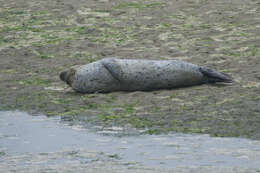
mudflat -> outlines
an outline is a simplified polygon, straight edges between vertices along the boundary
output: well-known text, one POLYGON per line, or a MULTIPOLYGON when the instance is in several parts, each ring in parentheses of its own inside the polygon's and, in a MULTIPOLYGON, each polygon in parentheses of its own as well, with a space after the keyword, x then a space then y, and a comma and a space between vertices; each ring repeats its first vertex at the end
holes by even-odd
POLYGON ((177 1, 167 0, 157 0, 147 1, 139 0, 132 2, 124 0, 63 0, 0 0, 0 110, 12 110, 17 109, 34 113, 42 113, 52 116, 56 115, 69 116, 76 120, 84 121, 91 124, 106 126, 116 125, 124 127, 143 128, 147 129, 145 133, 151 134, 168 132, 205 133, 215 136, 237 136, 260 139, 260 3, 256 0, 232 0, 228 1, 188 0, 177 1), (159 59, 164 60, 179 59, 227 73, 233 77, 236 83, 230 86, 206 85, 168 90, 162 90, 147 92, 115 92, 107 94, 79 94, 69 89, 59 78, 59 73, 73 65, 81 65, 105 58, 112 57, 132 59, 159 59))

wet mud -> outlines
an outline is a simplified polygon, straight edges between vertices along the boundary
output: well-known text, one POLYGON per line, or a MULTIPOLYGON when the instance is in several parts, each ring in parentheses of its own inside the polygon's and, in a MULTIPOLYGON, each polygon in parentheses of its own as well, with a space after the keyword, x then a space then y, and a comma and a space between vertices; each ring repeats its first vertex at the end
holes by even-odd
POLYGON ((207 135, 173 133, 166 135, 140 135, 130 134, 121 136, 123 129, 119 127, 115 127, 108 129, 93 128, 80 125, 72 125, 60 117, 33 116, 23 112, 14 111, 0 112, 0 172, 74 172, 160 172, 210 172, 214 173, 223 172, 234 172, 238 173, 247 172, 260 172, 260 167, 259 163, 260 155, 260 142, 256 140, 252 140, 239 138, 231 138, 211 137, 207 135))

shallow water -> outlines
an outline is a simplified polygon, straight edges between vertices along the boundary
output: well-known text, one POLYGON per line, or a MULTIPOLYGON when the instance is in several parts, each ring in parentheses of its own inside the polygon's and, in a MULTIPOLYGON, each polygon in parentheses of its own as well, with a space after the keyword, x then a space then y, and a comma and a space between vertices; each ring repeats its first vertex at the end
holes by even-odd
POLYGON ((48 118, 44 116, 32 116, 22 112, 14 112, 6 111, 0 113, 0 171, 4 164, 18 164, 22 167, 28 166, 28 159, 36 155, 34 162, 30 162, 30 165, 35 164, 44 164, 46 165, 66 163, 68 160, 73 161, 86 162, 105 159, 113 159, 123 163, 129 164, 141 165, 147 167, 155 167, 172 168, 182 166, 205 166, 238 167, 260 169, 260 141, 237 138, 221 138, 211 137, 207 135, 183 134, 155 135, 140 135, 124 136, 106 135, 109 133, 120 133, 121 129, 115 127, 107 130, 96 132, 83 126, 71 126, 60 120, 60 117, 48 118), (46 159, 45 163, 42 159, 46 159))

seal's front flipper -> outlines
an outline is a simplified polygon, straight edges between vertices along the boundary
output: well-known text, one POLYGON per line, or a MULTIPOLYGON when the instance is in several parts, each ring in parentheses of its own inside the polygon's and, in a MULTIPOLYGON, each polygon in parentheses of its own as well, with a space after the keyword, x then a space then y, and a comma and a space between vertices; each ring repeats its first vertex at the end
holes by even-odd
POLYGON ((102 62, 102 64, 107 71, 111 74, 113 78, 119 82, 122 82, 122 77, 121 77, 123 73, 122 74, 122 70, 118 63, 117 63, 115 59, 111 58, 106 58, 108 59, 103 59, 102 62))
POLYGON ((209 83, 216 83, 221 82, 226 83, 230 83, 234 82, 232 78, 226 74, 221 72, 218 72, 214 70, 204 67, 200 67, 200 69, 199 69, 202 74, 206 77, 206 82, 209 83))

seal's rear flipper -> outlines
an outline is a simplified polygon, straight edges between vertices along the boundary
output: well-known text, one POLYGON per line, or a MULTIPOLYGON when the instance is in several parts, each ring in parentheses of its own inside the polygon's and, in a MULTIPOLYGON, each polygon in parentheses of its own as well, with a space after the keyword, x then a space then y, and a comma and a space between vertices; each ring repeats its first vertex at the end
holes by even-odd
POLYGON ((214 70, 204 67, 200 67, 200 69, 199 69, 202 74, 206 77, 206 83, 216 83, 220 82, 227 83, 232 83, 234 82, 232 78, 226 74, 221 72, 218 72, 214 70))

